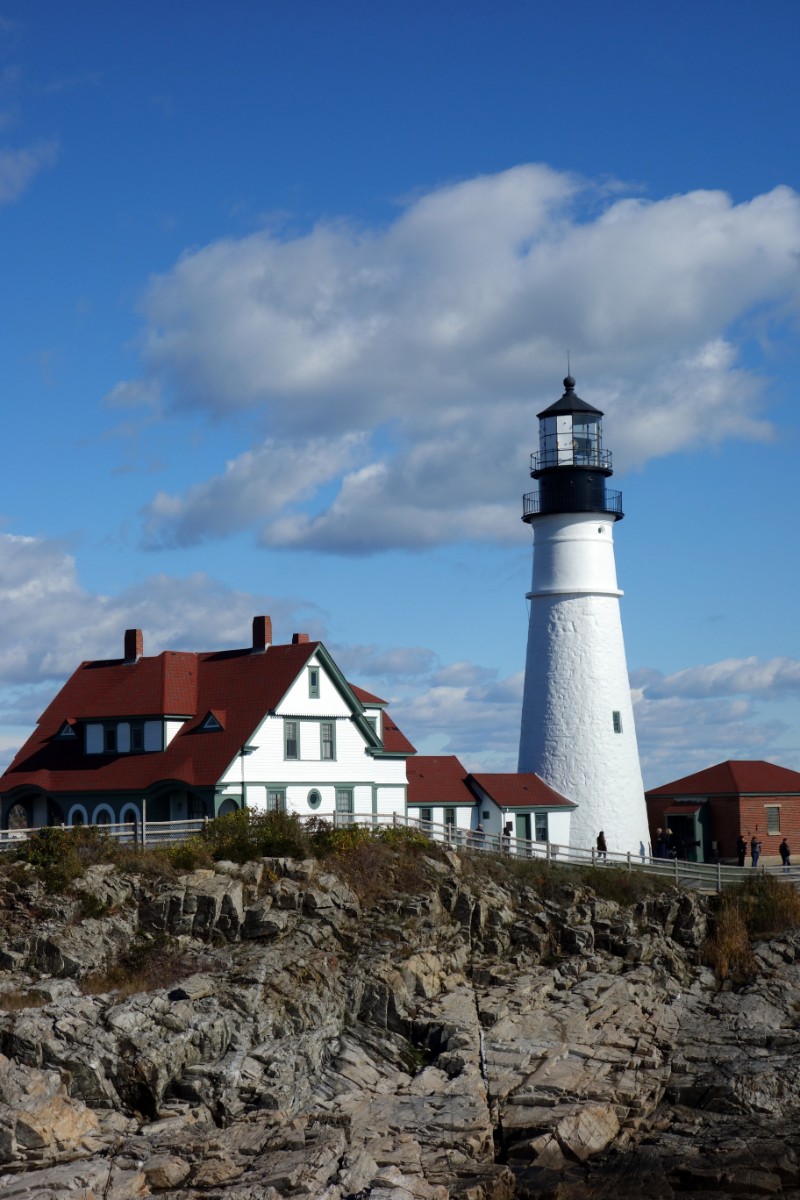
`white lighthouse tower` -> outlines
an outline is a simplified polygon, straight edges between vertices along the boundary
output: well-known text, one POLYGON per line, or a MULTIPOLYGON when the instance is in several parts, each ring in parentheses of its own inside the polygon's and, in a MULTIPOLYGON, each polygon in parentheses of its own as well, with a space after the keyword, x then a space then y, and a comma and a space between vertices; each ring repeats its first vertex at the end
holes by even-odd
POLYGON ((639 852, 642 844, 649 849, 649 835, 622 630, 612 534, 615 522, 623 517, 620 492, 606 491, 606 478, 612 475, 611 454, 602 447, 601 412, 575 395, 575 379, 566 377, 564 396, 539 414, 539 451, 531 456, 531 476, 538 481, 539 491, 524 496, 523 520, 531 525, 534 542, 533 572, 518 771, 535 773, 578 806, 571 816, 570 845, 591 848, 603 830, 609 851, 639 852))

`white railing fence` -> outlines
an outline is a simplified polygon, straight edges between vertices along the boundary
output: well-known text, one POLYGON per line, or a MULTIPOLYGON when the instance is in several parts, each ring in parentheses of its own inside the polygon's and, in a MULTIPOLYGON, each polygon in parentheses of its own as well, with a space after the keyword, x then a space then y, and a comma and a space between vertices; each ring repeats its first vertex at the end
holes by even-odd
MULTIPOLYGON (((405 815, 333 813, 330 819, 335 828, 358 826, 373 830, 384 828, 408 829, 419 832, 434 842, 447 845, 460 853, 491 854, 526 860, 539 860, 550 866, 606 867, 648 873, 685 887, 717 892, 756 875, 767 874, 800 887, 800 867, 760 866, 756 869, 713 863, 698 863, 676 859, 661 859, 629 852, 599 852, 595 849, 518 838, 514 836, 483 833, 405 815)), ((57 826, 66 830, 92 828, 122 843, 144 848, 163 846, 180 842, 203 831, 212 821, 208 818, 160 822, 145 820, 120 824, 105 824, 93 826, 57 826)), ((22 842, 40 833, 40 827, 0 830, 0 853, 11 850, 22 842)))

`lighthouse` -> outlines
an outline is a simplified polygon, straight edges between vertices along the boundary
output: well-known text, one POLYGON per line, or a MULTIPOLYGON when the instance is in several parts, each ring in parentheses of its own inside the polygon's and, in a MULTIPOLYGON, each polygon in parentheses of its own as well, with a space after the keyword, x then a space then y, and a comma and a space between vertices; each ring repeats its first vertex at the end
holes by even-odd
POLYGON ((602 413, 575 393, 575 380, 567 375, 563 396, 539 414, 539 450, 531 456, 531 476, 538 481, 538 491, 523 496, 523 520, 532 526, 534 552, 528 637, 518 771, 537 773, 545 782, 578 805, 571 818, 570 845, 591 848, 602 830, 610 851, 640 852, 641 845, 649 849, 649 835, 622 630, 613 541, 614 524, 623 517, 621 492, 608 490, 605 483, 612 474, 611 453, 602 444, 602 413))

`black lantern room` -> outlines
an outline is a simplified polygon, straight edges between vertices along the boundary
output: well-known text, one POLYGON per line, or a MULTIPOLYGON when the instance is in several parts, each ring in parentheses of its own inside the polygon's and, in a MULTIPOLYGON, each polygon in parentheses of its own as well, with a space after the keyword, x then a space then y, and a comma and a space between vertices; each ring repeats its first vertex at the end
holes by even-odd
POLYGON ((531 476, 539 482, 539 491, 524 496, 523 520, 530 521, 545 514, 592 512, 608 514, 615 520, 622 519, 621 492, 606 490, 606 478, 612 475, 611 452, 602 447, 602 412, 580 398, 575 392, 575 381, 569 374, 564 380, 565 391, 561 398, 539 414, 539 452, 531 455, 531 476))

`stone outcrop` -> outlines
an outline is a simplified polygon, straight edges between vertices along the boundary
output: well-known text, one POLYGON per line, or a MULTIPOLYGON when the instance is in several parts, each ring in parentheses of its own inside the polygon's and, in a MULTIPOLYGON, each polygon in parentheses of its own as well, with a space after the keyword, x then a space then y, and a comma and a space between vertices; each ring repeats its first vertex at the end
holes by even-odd
POLYGON ((160 880, 116 876, 112 868, 92 867, 68 898, 47 898, 31 870, 12 868, 0 879, 3 931, 0 983, 0 1194, 4 1199, 172 1197, 176 1200, 305 1198, 395 1200, 550 1198, 778 1196, 800 1198, 795 1130, 800 1110, 800 937, 790 934, 759 946, 761 975, 742 991, 724 990, 697 958, 709 920, 705 899, 670 891, 627 908, 553 877, 544 895, 498 870, 489 874, 450 855, 422 863, 411 888, 368 905, 323 864, 274 859, 160 880), (146 989, 132 977, 149 963, 146 989))

